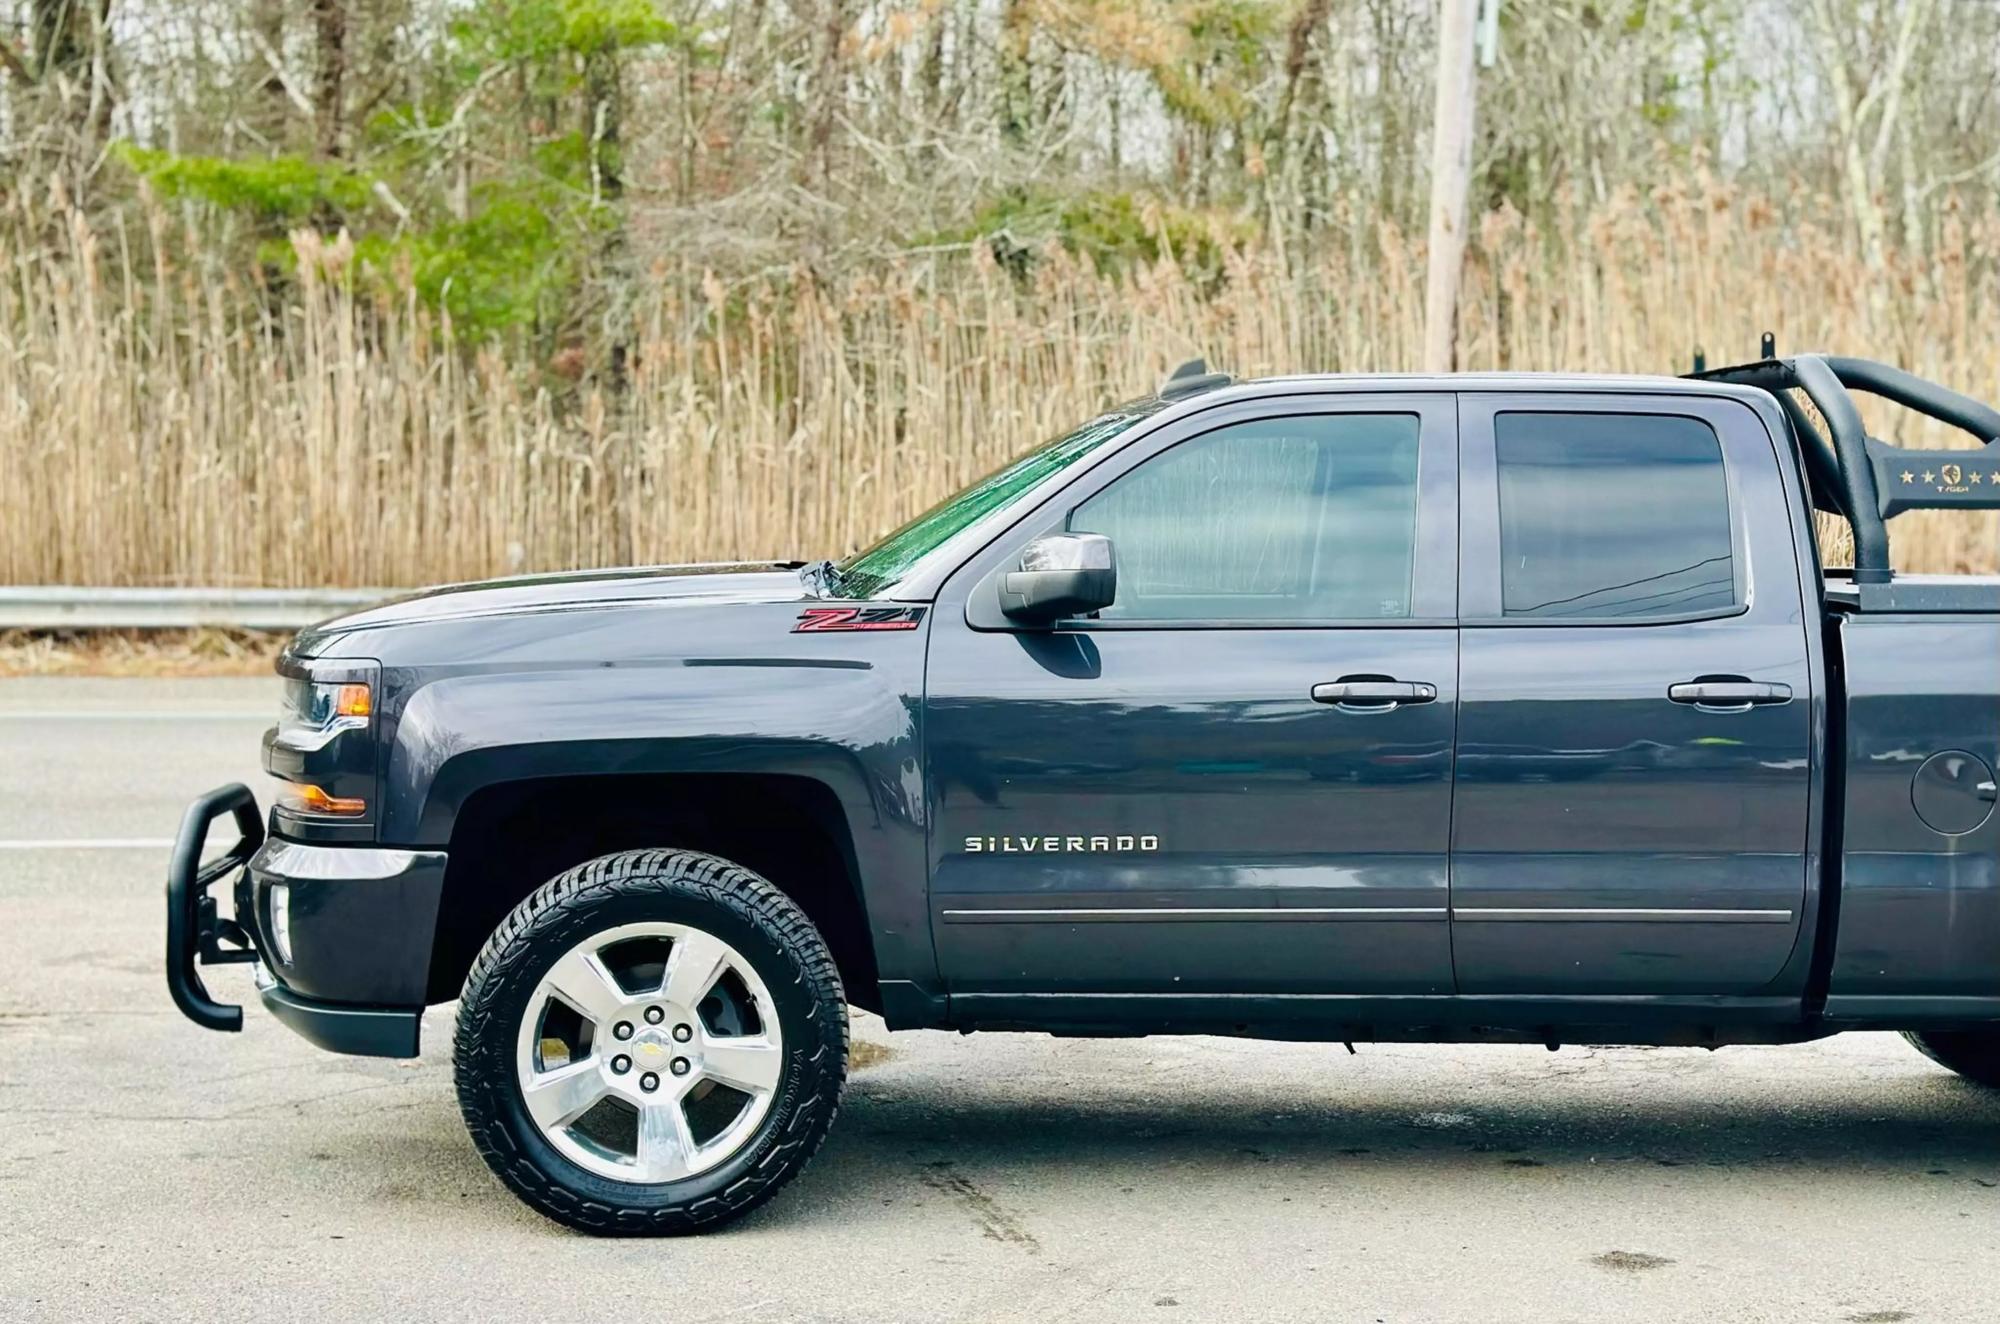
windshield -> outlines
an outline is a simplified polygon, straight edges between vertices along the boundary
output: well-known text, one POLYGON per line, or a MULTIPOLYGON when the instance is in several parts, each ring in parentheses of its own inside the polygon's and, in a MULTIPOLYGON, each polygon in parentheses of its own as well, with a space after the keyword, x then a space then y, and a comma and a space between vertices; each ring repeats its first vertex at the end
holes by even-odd
POLYGON ((1006 506, 1047 477, 1071 465, 1163 405, 1155 399, 1118 407, 1068 434, 1042 446, 937 505, 872 546, 838 565, 834 588, 841 597, 870 598, 905 577, 922 558, 990 512, 1006 506))

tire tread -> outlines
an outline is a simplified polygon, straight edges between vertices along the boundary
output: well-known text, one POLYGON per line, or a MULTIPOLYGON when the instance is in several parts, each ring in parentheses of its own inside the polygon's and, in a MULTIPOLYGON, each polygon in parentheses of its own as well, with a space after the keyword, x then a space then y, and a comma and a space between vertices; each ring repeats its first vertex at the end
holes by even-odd
POLYGON ((831 1127, 844 1087, 849 1039, 844 993, 832 955, 815 926, 789 897, 758 875, 719 857, 685 850, 645 849, 603 856, 569 869, 536 890, 501 922, 476 956, 467 978, 454 1037, 454 1061, 459 1104, 475 1147, 491 1168, 524 1202, 566 1225, 601 1235, 677 1235, 703 1231, 740 1217, 770 1198, 815 1156, 831 1127), (515 981, 540 949, 539 936, 589 920, 589 912, 618 897, 658 895, 668 890, 731 913, 765 932, 784 953, 808 1009, 809 1047, 798 1059, 805 1067, 781 1087, 779 1131, 751 1169, 723 1190, 683 1204, 620 1205, 578 1196, 516 1145, 503 1114, 500 1091, 513 1090, 514 1025, 504 1023, 495 1005, 497 991, 515 981))
POLYGON ((1925 1057, 1968 1080, 1988 1088, 2000 1088, 2000 1032, 1985 1030, 1960 1030, 1956 1031, 1903 1031, 1902 1036, 1925 1057))

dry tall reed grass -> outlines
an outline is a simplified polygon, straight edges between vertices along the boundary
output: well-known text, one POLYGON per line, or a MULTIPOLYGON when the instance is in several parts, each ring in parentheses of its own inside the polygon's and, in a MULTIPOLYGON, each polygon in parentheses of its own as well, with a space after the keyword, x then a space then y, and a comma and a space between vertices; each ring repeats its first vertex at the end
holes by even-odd
MULTIPOLYGON (((1112 276, 1050 251, 1023 285, 974 249, 824 281, 795 276, 737 285, 655 272, 621 390, 531 369, 493 348, 462 352, 414 299, 355 292, 344 242, 297 235, 300 277, 280 299, 153 215, 146 231, 93 232, 76 215, 30 216, 18 200, 0 240, 0 582, 104 584, 418 584, 537 569, 682 560, 833 555, 860 544, 1024 448, 1154 384, 1178 360, 1199 354, 1238 373, 1407 370, 1419 360, 1422 251, 1392 230, 1361 225, 1305 256, 1235 252, 1220 283, 1191 277, 1169 262, 1112 276)), ((1703 184, 1626 197, 1540 230, 1508 212, 1486 216, 1473 237, 1461 358, 1467 368, 1680 372, 1697 342, 1718 362, 1753 356, 1759 331, 1774 328, 1781 344, 1882 357, 1988 399, 2000 398, 2000 371, 1988 336, 2000 307, 2000 219, 1952 220, 1938 251, 1868 279, 1816 199, 1740 199, 1703 184)), ((2000 538, 1995 518, 1922 514, 1896 522, 1898 563, 1939 570, 1993 570, 2000 538)))

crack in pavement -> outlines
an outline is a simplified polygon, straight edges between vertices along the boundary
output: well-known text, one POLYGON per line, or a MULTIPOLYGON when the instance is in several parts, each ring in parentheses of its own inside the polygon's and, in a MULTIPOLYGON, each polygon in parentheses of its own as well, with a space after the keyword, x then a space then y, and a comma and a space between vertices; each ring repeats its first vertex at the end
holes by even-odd
POLYGON ((413 1080, 376 1083, 355 1088, 308 1095, 301 1098, 276 1101, 223 1112, 198 1114, 180 1113, 124 1113, 85 1108, 20 1107, 0 1109, 0 1116, 27 1116, 73 1118, 102 1121, 225 1122, 282 1110, 303 1108, 309 1105, 387 1089, 404 1088, 419 1082, 413 1080))
POLYGON ((947 1162, 932 1166, 920 1175, 924 1184, 951 1197, 969 1214, 984 1236, 990 1239, 1019 1246, 1031 1254, 1040 1254, 1042 1245, 1022 1223, 1020 1214, 1003 1205, 966 1176, 945 1170, 950 1166, 947 1162))

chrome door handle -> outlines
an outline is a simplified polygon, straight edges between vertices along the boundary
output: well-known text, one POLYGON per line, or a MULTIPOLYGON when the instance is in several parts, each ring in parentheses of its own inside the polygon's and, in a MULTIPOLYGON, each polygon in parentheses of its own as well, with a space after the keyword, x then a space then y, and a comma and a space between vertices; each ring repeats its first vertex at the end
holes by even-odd
POLYGON ((1345 679, 1315 684, 1311 689, 1311 698, 1316 702, 1357 709, 1388 709, 1404 704, 1419 704, 1433 702, 1437 696, 1435 684, 1371 679, 1345 679))
POLYGON ((1668 692, 1671 701, 1713 710, 1739 711, 1754 706, 1788 703, 1792 697, 1792 687, 1781 683, 1751 681, 1738 678, 1707 678, 1670 685, 1668 692))

